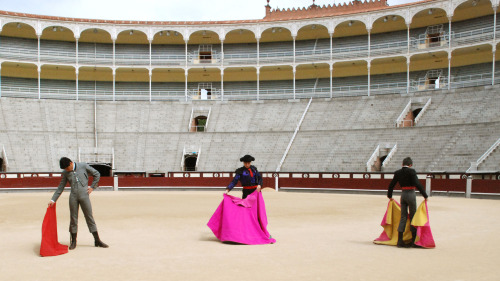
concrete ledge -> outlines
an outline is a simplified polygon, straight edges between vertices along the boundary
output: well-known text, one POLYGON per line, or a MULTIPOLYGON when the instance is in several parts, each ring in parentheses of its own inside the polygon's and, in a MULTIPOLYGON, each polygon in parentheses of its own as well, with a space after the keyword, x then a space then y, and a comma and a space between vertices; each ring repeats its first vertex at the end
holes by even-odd
POLYGON ((288 102, 292 103, 295 102, 300 102, 300 99, 288 99, 288 102))

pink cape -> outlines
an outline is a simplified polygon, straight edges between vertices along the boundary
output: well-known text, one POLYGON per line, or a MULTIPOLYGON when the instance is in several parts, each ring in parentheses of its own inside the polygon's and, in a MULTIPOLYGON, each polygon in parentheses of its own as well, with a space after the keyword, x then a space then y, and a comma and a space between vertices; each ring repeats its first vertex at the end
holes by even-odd
POLYGON ((249 195, 244 199, 239 198, 225 194, 223 200, 214 213, 207 224, 217 238, 223 242, 227 241, 250 245, 276 243, 276 240, 272 238, 267 230, 267 218, 264 200, 261 192, 256 191, 249 195))
POLYGON ((68 253, 68 245, 63 245, 58 242, 57 226, 56 209, 55 203, 52 207, 48 207, 43 221, 42 228, 42 237, 41 241, 40 254, 42 257, 51 256, 55 256, 63 254, 68 253))
MULTIPOLYGON (((401 213, 400 204, 394 200, 390 200, 385 214, 381 223, 381 226, 385 229, 378 238, 374 240, 374 243, 386 245, 396 245, 398 239, 397 230, 399 225, 401 213)), ((435 248, 435 244, 431 230, 429 221, 429 217, 427 205, 427 201, 423 201, 417 209, 414 217, 410 224, 417 228, 417 237, 415 241, 415 244, 424 248, 435 248)), ((408 219, 403 238, 406 241, 411 240, 411 233, 409 227, 410 223, 408 219)))

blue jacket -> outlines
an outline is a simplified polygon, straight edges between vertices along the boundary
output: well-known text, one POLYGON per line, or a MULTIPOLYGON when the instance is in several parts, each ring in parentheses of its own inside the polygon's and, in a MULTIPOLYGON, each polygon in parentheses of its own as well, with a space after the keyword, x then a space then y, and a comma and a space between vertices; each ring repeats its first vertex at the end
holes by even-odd
POLYGON ((231 183, 228 185, 227 189, 232 190, 239 180, 243 186, 253 186, 262 185, 263 181, 262 177, 255 166, 251 165, 250 168, 252 172, 252 177, 250 171, 244 167, 242 167, 238 168, 235 172, 235 176, 231 183))

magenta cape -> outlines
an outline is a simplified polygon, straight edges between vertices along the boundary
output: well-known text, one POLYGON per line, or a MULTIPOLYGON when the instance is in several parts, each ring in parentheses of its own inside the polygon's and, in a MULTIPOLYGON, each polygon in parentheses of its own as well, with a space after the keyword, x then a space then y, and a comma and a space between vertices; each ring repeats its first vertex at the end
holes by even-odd
MULTIPOLYGON (((400 220, 401 212, 400 204, 394 200, 390 200, 385 214, 382 221, 381 225, 384 229, 380 237, 374 240, 374 243, 386 245, 396 245, 398 238, 398 228, 400 220)), ((423 201, 417 209, 414 217, 410 224, 417 228, 417 237, 415 241, 416 245, 426 248, 435 248, 435 244, 431 230, 429 220, 429 215, 427 205, 427 201, 423 201)), ((411 233, 409 227, 410 223, 407 219, 407 224, 402 239, 406 241, 411 240, 411 233)))
POLYGON ((276 240, 272 238, 267 230, 267 218, 264 200, 261 192, 256 191, 249 195, 244 199, 239 198, 225 194, 223 200, 212 216, 207 225, 219 240, 224 242, 228 241, 250 245, 276 243, 276 240))
POLYGON ((63 254, 68 253, 68 246, 66 245, 59 244, 58 240, 57 227, 56 209, 56 205, 54 203, 53 207, 48 207, 43 221, 42 228, 42 235, 40 251, 40 255, 44 257, 47 256, 55 256, 63 254))

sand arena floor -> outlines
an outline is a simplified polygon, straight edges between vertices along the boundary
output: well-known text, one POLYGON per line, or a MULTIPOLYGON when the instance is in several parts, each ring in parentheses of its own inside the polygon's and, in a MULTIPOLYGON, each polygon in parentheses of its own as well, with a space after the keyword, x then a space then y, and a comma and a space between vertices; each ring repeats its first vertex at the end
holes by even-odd
MULTIPOLYGON (((268 230, 277 240, 277 244, 252 246, 225 244, 218 241, 206 225, 210 217, 222 199, 222 191, 148 191, 126 192, 96 191, 91 195, 95 217, 102 240, 110 245, 109 249, 96 248, 80 211, 78 247, 65 255, 43 258, 39 256, 42 220, 52 192, 24 193, 0 193, 0 280, 265 280, 494 280, 500 280, 498 233, 500 226, 494 218, 500 213, 500 201, 441 197, 429 198, 430 221, 437 249, 401 249, 373 244, 372 240, 379 236, 382 230, 380 225, 388 200, 381 195, 347 195, 343 194, 275 192, 268 189, 264 194, 269 222, 268 230)), ((62 244, 69 244, 68 226, 69 222, 68 197, 70 193, 65 192, 58 201, 57 211, 59 239, 62 244)), ((231 194, 242 195, 238 190, 231 194)))

